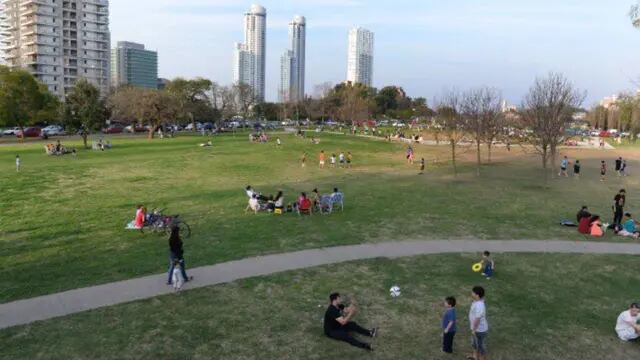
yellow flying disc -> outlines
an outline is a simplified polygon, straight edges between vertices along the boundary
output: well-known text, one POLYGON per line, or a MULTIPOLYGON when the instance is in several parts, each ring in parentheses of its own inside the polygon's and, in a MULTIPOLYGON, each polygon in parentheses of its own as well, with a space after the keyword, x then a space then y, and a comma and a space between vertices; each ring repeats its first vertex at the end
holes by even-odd
POLYGON ((472 265, 472 270, 475 272, 480 272, 482 268, 482 263, 480 262, 481 263, 476 263, 472 265))

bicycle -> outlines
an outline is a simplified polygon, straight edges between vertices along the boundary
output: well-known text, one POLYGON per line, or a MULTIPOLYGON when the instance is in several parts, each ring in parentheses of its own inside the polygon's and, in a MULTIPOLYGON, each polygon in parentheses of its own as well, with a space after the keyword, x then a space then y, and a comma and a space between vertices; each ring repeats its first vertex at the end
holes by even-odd
POLYGON ((167 216, 162 213, 163 209, 157 210, 154 208, 145 221, 144 226, 140 229, 143 234, 145 230, 154 233, 165 234, 170 237, 172 227, 177 226, 179 229, 179 234, 181 238, 189 238, 191 234, 191 227, 177 215, 167 216))

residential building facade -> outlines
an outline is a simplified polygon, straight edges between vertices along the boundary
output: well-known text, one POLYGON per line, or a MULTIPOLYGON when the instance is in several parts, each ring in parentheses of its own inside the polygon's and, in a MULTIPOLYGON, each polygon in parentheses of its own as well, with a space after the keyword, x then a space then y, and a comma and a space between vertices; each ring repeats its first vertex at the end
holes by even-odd
POLYGON ((104 95, 108 92, 110 81, 110 58, 109 5, 108 0, 4 0, 2 14, 4 34, 1 39, 4 47, 4 58, 8 66, 25 69, 31 73, 53 93, 62 99, 79 78, 84 78, 99 88, 104 95))
POLYGON ((265 8, 259 5, 252 5, 249 12, 245 14, 244 21, 244 34, 245 38, 243 44, 235 44, 234 55, 234 82, 248 84, 253 90, 254 96, 258 102, 264 101, 265 95, 266 44, 266 19, 267 13, 265 8))
POLYGON ((289 33, 290 49, 286 51, 281 58, 281 69, 280 102, 296 102, 304 100, 305 92, 305 68, 306 46, 306 19, 302 16, 295 16, 293 20, 289 25, 289 33))
POLYGON ((138 87, 153 89, 158 88, 158 54, 154 51, 146 50, 143 44, 122 41, 117 43, 117 46, 111 51, 111 86, 115 88, 128 85, 138 87))
POLYGON ((353 83, 360 83, 368 86, 372 86, 373 82, 374 43, 374 33, 366 29, 360 27, 351 29, 349 33, 347 81, 353 83))
POLYGON ((279 103, 285 103, 293 101, 292 90, 294 84, 294 80, 296 68, 295 59, 293 52, 294 51, 288 50, 281 56, 280 63, 280 84, 278 96, 279 103))

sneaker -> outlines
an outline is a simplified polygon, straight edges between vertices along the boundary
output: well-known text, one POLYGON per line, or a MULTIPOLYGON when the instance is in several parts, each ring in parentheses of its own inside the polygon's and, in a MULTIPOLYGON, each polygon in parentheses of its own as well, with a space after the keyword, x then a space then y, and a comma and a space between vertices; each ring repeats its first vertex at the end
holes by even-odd
POLYGON ((373 328, 371 331, 371 337, 374 338, 377 336, 378 328, 373 328))

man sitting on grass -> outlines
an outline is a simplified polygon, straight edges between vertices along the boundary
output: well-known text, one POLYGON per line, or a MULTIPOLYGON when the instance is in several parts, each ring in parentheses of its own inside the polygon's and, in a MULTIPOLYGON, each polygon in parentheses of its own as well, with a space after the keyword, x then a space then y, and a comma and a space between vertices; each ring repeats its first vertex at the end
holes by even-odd
POLYGON ((629 309, 621 313, 618 318, 615 329, 617 334, 620 339, 624 341, 628 341, 637 340, 640 336, 640 325, 637 324, 640 319, 640 304, 636 303, 632 303, 629 309))
POLYGON ((250 210, 254 212, 256 215, 260 210, 260 205, 256 194, 253 194, 251 198, 249 200, 247 208, 246 207, 245 212, 249 211, 250 210))
POLYGON ((377 328, 369 330, 363 328, 356 323, 351 321, 356 312, 356 306, 352 304, 345 308, 342 304, 342 300, 339 293, 332 293, 330 296, 330 304, 326 311, 324 319, 324 331, 326 336, 333 339, 346 342, 353 346, 372 351, 371 345, 360 341, 352 336, 350 333, 355 332, 362 335, 373 338, 377 335, 377 328))

